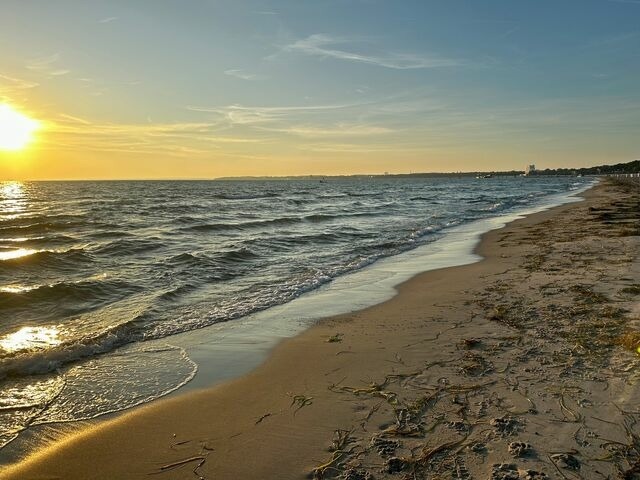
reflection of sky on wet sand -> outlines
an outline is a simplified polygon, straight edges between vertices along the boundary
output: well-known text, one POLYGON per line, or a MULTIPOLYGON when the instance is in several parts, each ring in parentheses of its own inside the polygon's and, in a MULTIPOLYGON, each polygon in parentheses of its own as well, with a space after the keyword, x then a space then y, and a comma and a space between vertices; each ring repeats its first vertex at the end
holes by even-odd
POLYGON ((6 351, 11 352, 16 352, 24 350, 28 350, 41 349, 53 346, 59 345, 61 341, 58 328, 54 327, 24 327, 17 331, 0 338, 0 347, 6 351))

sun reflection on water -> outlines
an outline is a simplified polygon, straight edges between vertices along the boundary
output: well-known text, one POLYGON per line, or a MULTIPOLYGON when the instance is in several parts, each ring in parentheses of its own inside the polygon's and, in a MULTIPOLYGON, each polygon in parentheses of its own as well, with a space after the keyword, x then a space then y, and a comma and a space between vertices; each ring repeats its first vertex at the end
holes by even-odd
POLYGON ((55 346, 61 343, 59 336, 60 332, 56 327, 24 327, 13 333, 0 338, 0 347, 6 351, 11 352, 17 352, 23 350, 43 349, 49 347, 55 346))
POLYGON ((27 209, 27 197, 23 182, 13 181, 8 182, 0 182, 0 214, 4 217, 9 219, 21 216, 27 209))
POLYGON ((9 181, 7 182, 2 182, 0 185, 0 195, 6 199, 13 199, 22 198, 24 195, 24 187, 22 183, 18 181, 9 181))
POLYGON ((37 286, 14 285, 8 285, 0 287, 0 292, 13 293, 24 293, 37 288, 37 286))
POLYGON ((0 261, 3 261, 15 259, 31 255, 39 251, 33 249, 19 248, 21 249, 6 251, 0 251, 0 261))

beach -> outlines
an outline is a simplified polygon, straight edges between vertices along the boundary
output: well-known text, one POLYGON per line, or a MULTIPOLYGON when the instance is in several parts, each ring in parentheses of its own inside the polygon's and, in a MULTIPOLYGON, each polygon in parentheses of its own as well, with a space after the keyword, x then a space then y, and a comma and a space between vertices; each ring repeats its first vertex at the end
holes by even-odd
POLYGON ((78 429, 43 447, 17 465, 0 472, 1 479, 185 479, 346 478, 490 478, 494 479, 593 478, 637 478, 640 474, 640 443, 638 378, 640 334, 640 193, 636 187, 603 182, 583 194, 585 201, 537 213, 485 234, 476 251, 484 260, 473 264, 425 272, 400 285, 394 298, 364 310, 325 319, 298 336, 282 341, 261 366, 244 376, 211 388, 160 400, 119 416, 78 429))

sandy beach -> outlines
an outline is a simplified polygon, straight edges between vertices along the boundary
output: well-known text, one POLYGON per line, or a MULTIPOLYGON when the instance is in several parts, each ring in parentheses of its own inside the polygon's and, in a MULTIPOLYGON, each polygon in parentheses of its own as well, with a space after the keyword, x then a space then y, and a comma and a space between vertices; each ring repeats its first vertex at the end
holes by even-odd
POLYGON ((400 286, 394 299, 362 311, 327 319, 298 336, 280 343, 266 362, 250 374, 217 387, 163 400, 62 437, 0 474, 1 479, 270 479, 337 478, 353 480, 396 478, 519 479, 640 478, 639 371, 640 319, 640 194, 638 188, 604 182, 584 194, 585 201, 535 214, 485 235, 476 251, 485 259, 475 264, 423 273, 400 286))

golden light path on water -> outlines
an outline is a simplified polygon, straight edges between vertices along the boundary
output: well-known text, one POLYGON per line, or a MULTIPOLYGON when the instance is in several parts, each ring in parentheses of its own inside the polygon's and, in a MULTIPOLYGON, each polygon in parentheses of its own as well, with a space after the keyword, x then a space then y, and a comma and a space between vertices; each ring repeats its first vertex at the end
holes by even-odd
MULTIPOLYGON (((6 220, 15 218, 23 214, 26 210, 26 195, 23 183, 16 181, 4 182, 0 184, 0 218, 6 220)), ((38 252, 37 250, 24 248, 14 249, 15 250, 0 251, 0 261, 12 260, 31 255, 38 252)))
POLYGON ((0 338, 0 347, 8 352, 15 352, 23 350, 43 349, 49 347, 58 345, 62 342, 59 337, 59 330, 55 327, 24 327, 13 333, 0 338))
POLYGON ((9 220, 17 217, 25 213, 27 208, 27 197, 24 186, 21 182, 15 181, 11 181, 7 182, 0 182, 0 216, 5 220, 9 220))

